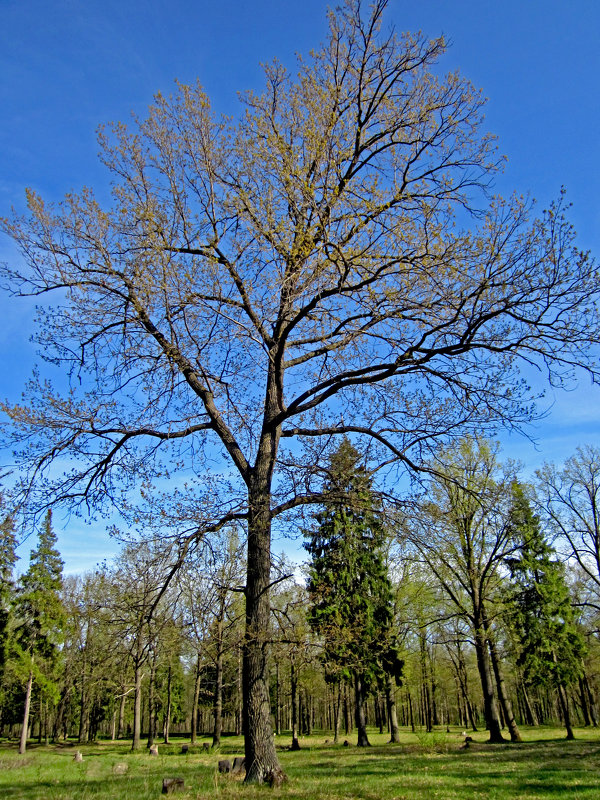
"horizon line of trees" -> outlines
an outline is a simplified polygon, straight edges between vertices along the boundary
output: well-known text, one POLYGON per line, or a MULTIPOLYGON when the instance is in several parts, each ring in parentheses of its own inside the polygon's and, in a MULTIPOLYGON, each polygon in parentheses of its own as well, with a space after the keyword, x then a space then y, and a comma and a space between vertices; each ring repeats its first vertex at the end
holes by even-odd
MULTIPOLYGON (((432 731, 437 725, 489 730, 490 741, 520 740, 519 726, 562 722, 570 738, 576 725, 598 725, 600 573, 599 531, 600 449, 583 447, 559 469, 548 464, 538 472, 535 489, 519 482, 513 465, 501 465, 496 446, 470 437, 453 448, 441 450, 428 478, 401 506, 385 510, 357 451, 347 438, 330 457, 328 500, 305 533, 308 559, 303 583, 294 577, 295 567, 283 560, 272 567, 273 590, 270 629, 269 698, 275 734, 290 734, 292 749, 300 747, 301 736, 317 730, 331 731, 335 741, 357 729, 358 746, 368 746, 367 726, 376 726, 396 742, 400 725, 432 731)), ((243 734, 244 548, 242 528, 230 526, 207 540, 170 580, 174 547, 168 541, 129 543, 114 562, 82 576, 64 578, 50 513, 46 515, 26 573, 14 580, 16 537, 10 514, 2 519, 0 555, 0 735, 17 738, 22 753, 30 736, 44 743, 74 737, 80 742, 130 738, 132 750, 183 733, 195 744, 204 735, 218 748, 224 732, 243 734)))

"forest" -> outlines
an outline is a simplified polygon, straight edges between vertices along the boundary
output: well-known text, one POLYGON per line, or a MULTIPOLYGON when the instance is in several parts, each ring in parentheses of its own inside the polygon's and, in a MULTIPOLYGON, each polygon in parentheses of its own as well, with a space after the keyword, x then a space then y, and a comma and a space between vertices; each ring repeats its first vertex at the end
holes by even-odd
MULTIPOLYGON (((564 726, 566 738, 573 737, 573 727, 598 726, 600 571, 600 450, 584 446, 560 468, 545 464, 532 484, 520 483, 513 463, 502 464, 497 444, 469 438, 440 453, 434 471, 403 503, 390 507, 374 487, 359 453, 346 438, 329 459, 329 499, 303 532, 307 560, 299 565, 284 557, 273 562, 269 679, 270 710, 275 734, 293 750, 316 731, 368 747, 368 729, 376 728, 397 743, 400 728, 429 732, 458 726, 469 732, 485 730, 490 742, 521 741, 519 726, 564 726)), ((172 552, 165 541, 128 542, 114 561, 84 575, 64 577, 51 516, 48 511, 26 570, 14 575, 16 540, 10 515, 2 523, 0 587, 2 601, 0 735, 19 743, 23 753, 28 739, 42 743, 66 741, 130 740, 132 750, 169 742, 169 736, 188 736, 192 745, 209 736, 211 747, 219 748, 223 736, 242 733, 245 545, 242 527, 226 527, 172 575, 172 552)))

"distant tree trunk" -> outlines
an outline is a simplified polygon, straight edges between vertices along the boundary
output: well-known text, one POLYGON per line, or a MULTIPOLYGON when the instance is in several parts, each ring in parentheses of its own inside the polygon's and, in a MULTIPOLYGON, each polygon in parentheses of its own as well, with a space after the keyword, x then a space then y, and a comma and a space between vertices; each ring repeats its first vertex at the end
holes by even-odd
POLYGON ((169 744, 169 738, 171 718, 172 708, 172 668, 170 664, 168 668, 167 685, 167 701, 163 724, 163 739, 165 744, 169 744))
POLYGON ((411 732, 415 733, 415 724, 414 720, 412 699, 409 691, 407 694, 408 700, 409 716, 410 720, 411 732))
POLYGON ((345 734, 349 735, 351 728, 351 723, 350 704, 348 694, 348 688, 346 684, 344 684, 344 693, 343 698, 344 712, 344 716, 345 734))
POLYGON ((275 732, 277 736, 281 735, 281 718, 280 695, 280 667, 279 660, 277 660, 276 665, 276 697, 275 720, 275 732))
POLYGON ((582 678, 584 686, 588 699, 588 706, 591 719, 591 722, 594 727, 598 727, 598 716, 595 699, 591 689, 589 681, 586 673, 584 670, 582 678))
POLYGON ((155 650, 152 655, 148 687, 148 731, 147 748, 150 748, 154 743, 156 735, 155 692, 157 654, 155 650))
POLYGON ((290 666, 291 709, 291 719, 292 737, 291 750, 295 751, 300 749, 299 738, 298 740, 299 703, 297 673, 295 665, 295 657, 292 655, 290 666))
POLYGON ((334 694, 334 743, 338 744, 339 738, 339 733, 341 721, 342 693, 342 687, 339 681, 336 685, 336 690, 334 694))
POLYGON ((531 702, 527 689, 521 678, 521 691, 528 724, 535 727, 539 725, 539 722, 535 708, 531 702))
POLYGON ((199 650, 197 653, 194 687, 192 711, 191 716, 191 744, 196 744, 198 725, 198 709, 201 680, 201 654, 199 650))
POLYGON ((427 650, 425 634, 421 628, 419 633, 420 655, 421 677, 422 690, 421 693, 422 697, 423 717, 426 727, 427 732, 431 732, 433 728, 434 717, 433 712, 431 690, 428 665, 427 660, 427 650))
POLYGON ((504 719, 509 730, 510 736, 512 742, 522 742, 522 738, 513 712, 512 704, 509 697, 501 669, 500 661, 495 643, 493 632, 484 611, 483 617, 485 630, 488 641, 490 656, 498 690, 498 694, 502 708, 504 719))
POLYGON ((212 746, 216 748, 220 746, 222 729, 222 712, 223 690, 223 660, 221 620, 217 621, 218 630, 217 650, 215 666, 215 681, 213 711, 214 718, 213 731, 212 746))
POLYGON ((567 740, 572 740, 575 738, 572 726, 569 700, 564 684, 559 684, 557 688, 562 715, 567 734, 567 740))
POLYGON ((486 725, 489 732, 489 742, 494 743, 500 743, 505 741, 502 734, 499 714, 495 696, 486 635, 482 623, 475 620, 475 646, 477 662, 482 687, 486 725))
POLYGON ((142 687, 142 665, 136 663, 134 671, 134 704, 133 727, 132 750, 136 750, 140 748, 141 744, 141 709, 142 687))
POLYGON ((364 685, 362 677, 358 673, 355 677, 355 718, 358 737, 357 746, 361 747, 370 746, 367 734, 366 723, 365 694, 364 685))
POLYGON ((397 714, 395 692, 395 682, 393 676, 388 676, 386 680, 386 695, 387 715, 389 724, 390 738, 390 743, 397 743, 400 741, 399 732, 399 728, 397 718, 397 714))
POLYGON ((477 727, 473 705, 471 701, 469 693, 467 669, 459 640, 456 643, 456 662, 452 658, 458 680, 467 716, 468 723, 473 731, 477 731, 477 727))
POLYGON ((242 671, 243 667, 242 648, 241 643, 238 650, 237 692, 236 726, 236 735, 241 736, 243 731, 243 680, 242 671))
POLYGON ((23 754, 26 752, 26 748, 28 735, 29 719, 33 680, 33 670, 30 668, 26 689, 24 709, 23 722, 21 733, 19 750, 19 754, 23 754))
POLYGON ((124 735, 124 731, 125 709, 127 693, 125 685, 121 685, 121 693, 119 705, 118 721, 117 738, 122 739, 124 735))

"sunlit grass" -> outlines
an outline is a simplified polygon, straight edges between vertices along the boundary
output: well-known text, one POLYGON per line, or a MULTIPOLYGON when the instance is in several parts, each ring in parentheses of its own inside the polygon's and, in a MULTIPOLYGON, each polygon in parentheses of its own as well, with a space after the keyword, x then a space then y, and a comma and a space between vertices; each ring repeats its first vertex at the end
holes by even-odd
POLYGON ((523 729, 523 744, 488 745, 484 731, 469 735, 475 740, 466 750, 461 730, 411 733, 403 730, 401 744, 388 745, 386 735, 370 732, 372 748, 356 749, 354 737, 348 736, 349 746, 335 745, 327 733, 301 739, 301 751, 289 752, 289 736, 277 737, 281 763, 290 780, 279 789, 243 785, 239 778, 217 773, 217 760, 243 754, 242 738, 226 737, 219 753, 203 751, 201 746, 191 749, 187 755, 181 754, 181 739, 167 747, 159 744, 159 757, 150 757, 145 749, 132 755, 127 743, 101 743, 85 746, 30 746, 25 756, 18 756, 15 743, 0 745, 0 797, 6 800, 147 800, 160 797, 163 777, 183 777, 186 789, 174 795, 182 800, 217 798, 288 798, 292 800, 427 800, 434 797, 446 800, 470 800, 475 797, 496 800, 568 798, 572 800, 594 800, 600 796, 600 730, 576 730, 576 740, 568 743, 561 728, 523 729), (78 747, 84 755, 82 764, 72 758, 78 747))

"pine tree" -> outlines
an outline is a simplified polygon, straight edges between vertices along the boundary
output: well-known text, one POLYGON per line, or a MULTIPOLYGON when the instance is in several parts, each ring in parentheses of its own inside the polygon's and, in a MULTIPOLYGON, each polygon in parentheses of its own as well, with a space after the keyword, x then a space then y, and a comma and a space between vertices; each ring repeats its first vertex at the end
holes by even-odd
POLYGON ((61 598, 63 562, 56 547, 57 539, 52 527, 52 513, 48 510, 39 534, 37 549, 31 552, 30 563, 27 572, 22 576, 15 603, 17 621, 14 646, 17 670, 26 682, 23 722, 19 752, 25 753, 32 691, 35 682, 47 698, 53 699, 56 694, 56 686, 53 675, 65 624, 65 613, 61 598))
POLYGON ((392 617, 393 597, 384 557, 385 535, 380 517, 374 505, 371 482, 364 468, 359 465, 359 452, 345 439, 331 458, 329 476, 325 489, 328 499, 322 512, 316 515, 317 525, 305 547, 311 556, 308 587, 310 599, 309 623, 323 639, 323 660, 330 680, 345 679, 354 683, 359 747, 369 745, 366 729, 365 699, 370 689, 385 678, 386 670, 399 673, 401 665, 392 643, 392 617))
POLYGON ((517 664, 522 668, 526 683, 533 686, 551 686, 557 690, 567 732, 567 739, 573 738, 568 698, 566 688, 579 678, 584 648, 583 637, 576 627, 563 565, 555 557, 555 549, 545 540, 538 518, 533 512, 522 486, 515 482, 512 488, 512 505, 510 513, 509 528, 517 549, 516 554, 507 560, 511 576, 511 586, 508 592, 509 615, 517 635, 520 651, 517 664))
POLYGON ((8 657, 11 614, 15 588, 13 578, 13 569, 17 560, 16 549, 17 543, 14 528, 14 522, 10 515, 6 515, 0 525, 0 688, 2 684, 8 657))

